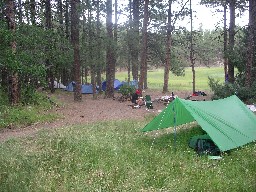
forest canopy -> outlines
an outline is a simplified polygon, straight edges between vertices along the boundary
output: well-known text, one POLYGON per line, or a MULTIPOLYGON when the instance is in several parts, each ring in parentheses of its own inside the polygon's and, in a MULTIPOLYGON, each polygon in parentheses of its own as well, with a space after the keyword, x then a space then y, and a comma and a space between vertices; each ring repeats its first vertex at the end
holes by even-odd
POLYGON ((193 74, 193 91, 195 91, 195 69, 199 66, 223 66, 223 80, 227 80, 224 85, 213 79, 209 79, 210 86, 218 97, 236 93, 244 100, 255 99, 256 88, 256 64, 255 55, 256 19, 255 0, 202 0, 198 2, 206 8, 216 9, 216 14, 223 16, 214 30, 205 30, 202 26, 198 28, 194 27, 196 14, 195 1, 187 0, 164 0, 160 1, 144 0, 115 1, 109 0, 46 0, 42 1, 34 0, 0 0, 0 89, 2 93, 6 93, 10 105, 30 103, 38 87, 45 87, 54 92, 54 81, 62 82, 65 86, 72 81, 76 82, 74 94, 74 100, 81 101, 81 84, 92 84, 94 88, 93 92, 95 97, 97 85, 101 85, 103 79, 107 81, 107 87, 105 93, 107 97, 114 97, 114 80, 117 69, 126 70, 128 75, 128 81, 134 80, 139 81, 139 89, 147 89, 147 70, 154 68, 164 68, 163 92, 168 92, 169 72, 178 75, 184 75, 184 67, 191 67, 193 74), (236 17, 246 11, 249 12, 246 25, 242 26, 236 25, 236 17), (180 24, 185 20, 189 21, 185 27, 180 24), (234 72, 236 67, 238 71, 236 76, 234 72))

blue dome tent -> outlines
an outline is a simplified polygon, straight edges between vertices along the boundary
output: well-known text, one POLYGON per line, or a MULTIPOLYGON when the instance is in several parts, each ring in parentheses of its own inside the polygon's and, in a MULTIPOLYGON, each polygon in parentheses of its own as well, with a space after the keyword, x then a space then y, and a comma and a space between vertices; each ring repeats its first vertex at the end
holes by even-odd
MULTIPOLYGON (((119 90, 122 85, 123 87, 123 84, 117 79, 115 79, 114 82, 114 88, 115 90, 119 90)), ((106 89, 106 81, 103 81, 102 84, 102 90, 105 91, 106 89)))

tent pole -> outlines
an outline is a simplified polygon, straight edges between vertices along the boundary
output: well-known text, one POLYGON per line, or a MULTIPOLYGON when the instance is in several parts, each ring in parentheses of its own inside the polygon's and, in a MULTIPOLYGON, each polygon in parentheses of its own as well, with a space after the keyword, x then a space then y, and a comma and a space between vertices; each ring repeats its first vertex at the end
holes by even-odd
POLYGON ((173 115, 174 119, 173 117, 174 125, 174 149, 176 153, 176 143, 177 137, 176 139, 177 135, 176 137, 177 133, 176 128, 176 114, 175 105, 174 107, 175 103, 173 103, 173 107, 174 117, 173 115))

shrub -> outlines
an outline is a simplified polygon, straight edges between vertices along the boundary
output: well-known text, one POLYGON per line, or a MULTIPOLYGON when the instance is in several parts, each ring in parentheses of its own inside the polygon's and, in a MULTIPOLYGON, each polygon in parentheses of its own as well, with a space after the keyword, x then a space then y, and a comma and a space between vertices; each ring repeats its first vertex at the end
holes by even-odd
POLYGON ((228 83, 222 84, 218 81, 220 80, 215 80, 214 78, 208 77, 209 84, 208 82, 210 89, 214 92, 214 96, 213 94, 212 99, 219 99, 231 96, 232 95, 236 94, 236 87, 232 84, 228 83))
POLYGON ((135 87, 133 86, 131 86, 127 84, 126 84, 122 86, 119 91, 122 95, 123 97, 127 97, 126 98, 131 96, 131 94, 135 92, 135 87))
POLYGON ((208 77, 209 82, 209 86, 214 93, 212 99, 219 99, 231 96, 232 95, 236 95, 243 101, 247 103, 255 103, 256 101, 256 82, 254 82, 252 86, 250 88, 248 87, 242 86, 237 83, 231 84, 232 83, 227 83, 221 84, 219 81, 212 78, 208 77))

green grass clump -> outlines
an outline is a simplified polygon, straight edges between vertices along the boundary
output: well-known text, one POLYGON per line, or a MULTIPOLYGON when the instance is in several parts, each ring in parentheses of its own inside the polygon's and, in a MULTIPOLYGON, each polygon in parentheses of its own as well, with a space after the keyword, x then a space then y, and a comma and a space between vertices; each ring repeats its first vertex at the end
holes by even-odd
POLYGON ((0 120, 1 118, 0 125, 0 129, 8 127, 9 128, 14 128, 27 126, 36 123, 44 122, 48 122, 52 121, 58 117, 54 114, 46 112, 49 110, 45 107, 40 106, 35 106, 31 105, 33 106, 24 106, 10 107, 6 106, 2 107, 1 111, 0 112, 0 120))
POLYGON ((139 131, 147 122, 127 121, 116 121, 114 122, 102 122, 80 126, 59 128, 53 131, 41 131, 36 137, 32 137, 21 140, 10 140, 4 143, 0 147, 0 191, 122 191, 255 191, 256 155, 256 144, 252 143, 241 148, 233 151, 228 155, 224 155, 223 159, 219 160, 210 160, 206 157, 198 157, 194 151, 188 147, 188 142, 190 137, 196 134, 201 134, 203 130, 198 127, 191 129, 183 129, 178 132, 176 146, 173 142, 174 135, 171 130, 164 130, 168 133, 159 132, 146 134, 139 131))
MULTIPOLYGON (((30 104, 14 106, 10 106, 7 99, 3 100, 0 104, 0 129, 7 128, 14 128, 27 126, 36 123, 44 122, 48 122, 52 121, 57 118, 56 114, 49 113, 49 110, 54 107, 52 103, 49 101, 47 97, 42 94, 37 93, 37 99, 36 104, 30 104)), ((2 97, 5 98, 7 97, 2 97)))

